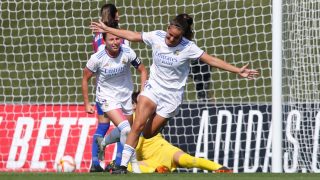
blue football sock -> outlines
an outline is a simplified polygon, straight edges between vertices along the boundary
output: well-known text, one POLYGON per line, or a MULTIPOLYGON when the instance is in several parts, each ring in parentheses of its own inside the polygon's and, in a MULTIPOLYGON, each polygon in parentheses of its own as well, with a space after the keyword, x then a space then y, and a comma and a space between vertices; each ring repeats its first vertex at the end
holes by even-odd
POLYGON ((119 142, 117 142, 117 151, 116 155, 115 164, 118 166, 120 166, 122 157, 123 145, 119 142))
POLYGON ((110 126, 110 123, 98 123, 98 126, 94 135, 93 134, 92 151, 92 164, 96 166, 100 165, 100 163, 98 157, 98 148, 99 148, 97 143, 96 142, 96 138, 99 137, 104 137, 110 126))

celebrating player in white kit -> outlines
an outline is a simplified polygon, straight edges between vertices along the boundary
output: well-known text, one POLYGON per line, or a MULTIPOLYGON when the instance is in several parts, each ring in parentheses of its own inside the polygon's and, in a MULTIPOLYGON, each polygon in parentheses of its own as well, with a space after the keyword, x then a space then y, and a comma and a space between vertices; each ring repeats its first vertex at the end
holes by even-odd
POLYGON ((90 28, 95 32, 108 32, 133 42, 143 42, 152 47, 153 59, 153 63, 150 69, 150 78, 139 98, 136 110, 136 117, 123 150, 121 166, 118 170, 112 173, 127 173, 127 166, 131 156, 135 152, 134 150, 137 145, 140 133, 143 131, 144 137, 148 138, 154 136, 166 123, 166 119, 175 116, 183 99, 183 94, 190 67, 190 60, 200 60, 212 66, 231 72, 236 73, 243 77, 250 79, 254 78, 259 73, 255 70, 248 69, 248 64, 240 68, 234 66, 218 58, 209 55, 202 50, 195 44, 191 41, 193 34, 192 29, 193 19, 187 14, 178 14, 170 23, 166 32, 161 30, 142 33, 116 29, 105 26, 102 22, 92 22, 90 28))
MULTIPOLYGON (((92 139, 92 163, 90 168, 90 172, 102 172, 105 170, 100 166, 100 162, 99 157, 103 160, 104 160, 104 156, 102 157, 98 155, 100 155, 98 145, 96 140, 100 137, 104 137, 109 129, 110 125, 110 121, 108 118, 101 109, 97 102, 96 104, 96 108, 98 117, 98 123, 92 139)), ((117 24, 119 21, 119 13, 115 5, 110 3, 106 4, 104 4, 101 8, 100 13, 101 21, 105 23, 112 24, 117 24)), ((94 33, 92 41, 92 46, 95 53, 100 50, 105 48, 105 41, 103 37, 103 33, 96 32, 98 33, 94 33)), ((117 144, 117 151, 122 152, 123 147, 119 141, 117 144)), ((117 152, 117 160, 118 164, 122 163, 119 157, 117 152)))
POLYGON ((133 117, 132 104, 132 100, 131 95, 133 91, 133 85, 130 68, 130 64, 134 66, 141 74, 141 84, 144 84, 144 82, 147 77, 147 73, 145 68, 133 50, 128 46, 121 43, 121 38, 118 37, 110 33, 105 33, 104 36, 106 47, 93 54, 83 70, 82 90, 86 112, 90 113, 94 113, 94 107, 90 104, 88 96, 88 81, 95 73, 97 78, 96 81, 96 101, 101 110, 108 116, 120 131, 120 142, 124 144, 128 134, 131 129, 129 121, 132 121, 133 117))

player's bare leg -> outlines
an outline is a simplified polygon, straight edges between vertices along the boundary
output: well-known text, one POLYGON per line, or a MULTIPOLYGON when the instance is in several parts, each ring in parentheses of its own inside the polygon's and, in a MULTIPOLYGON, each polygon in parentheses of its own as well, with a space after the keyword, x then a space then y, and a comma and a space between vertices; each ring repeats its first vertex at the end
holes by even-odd
POLYGON ((146 139, 151 138, 154 136, 166 125, 167 121, 165 118, 157 114, 152 116, 154 117, 152 118, 150 118, 147 122, 144 129, 143 130, 143 135, 146 139))
POLYGON ((144 96, 140 96, 139 99, 136 110, 136 118, 129 133, 126 143, 124 146, 122 157, 121 165, 119 169, 111 173, 116 174, 121 174, 126 173, 126 169, 130 160, 131 160, 131 157, 135 155, 135 148, 137 145, 140 134, 142 131, 147 121, 147 119, 153 115, 156 108, 156 104, 154 103, 148 98, 144 96))

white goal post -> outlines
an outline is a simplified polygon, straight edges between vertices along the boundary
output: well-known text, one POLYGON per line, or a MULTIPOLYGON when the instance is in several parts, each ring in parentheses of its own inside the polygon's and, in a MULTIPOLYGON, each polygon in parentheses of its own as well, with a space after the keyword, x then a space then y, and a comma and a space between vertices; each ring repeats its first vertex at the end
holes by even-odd
MULTIPOLYGON (((91 148, 92 138, 97 122, 95 115, 91 116, 84 112, 81 89, 82 70, 93 51, 91 46, 92 34, 89 28, 90 21, 98 20, 101 6, 105 3, 114 3, 120 12, 120 28, 141 32, 159 29, 166 30, 169 20, 179 13, 189 13, 193 18, 194 42, 205 51, 239 67, 249 63, 250 67, 259 70, 260 76, 253 80, 244 79, 235 74, 222 71, 198 62, 191 62, 190 75, 185 89, 184 100, 179 114, 170 120, 162 132, 166 139, 183 150, 193 155, 210 159, 231 168, 236 172, 320 172, 319 154, 320 104, 320 2, 316 0, 179 0, 136 0, 92 1, 70 0, 1 0, 0 5, 0 91, 0 171, 55 171, 57 159, 64 155, 70 155, 76 158, 77 172, 88 172, 91 161, 91 148)), ((151 63, 151 50, 142 43, 129 44, 148 68, 151 63)), ((107 148, 106 161, 110 161, 113 155, 114 145, 107 148)), ((90 100, 94 104, 94 80, 90 86, 90 100)), ((139 80, 138 74, 133 74, 134 88, 138 90, 139 80)), ((179 168, 178 172, 199 172, 199 169, 187 169, 179 168)))
POLYGON ((273 66, 272 71, 272 117, 271 122, 272 132, 272 172, 279 173, 283 171, 282 168, 282 122, 283 124, 282 115, 282 0, 273 0, 272 7, 272 62, 273 66))

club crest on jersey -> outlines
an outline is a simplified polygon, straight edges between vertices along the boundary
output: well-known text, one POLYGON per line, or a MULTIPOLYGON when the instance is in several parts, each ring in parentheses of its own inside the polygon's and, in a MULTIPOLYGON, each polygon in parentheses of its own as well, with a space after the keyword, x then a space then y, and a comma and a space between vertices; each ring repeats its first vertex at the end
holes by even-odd
POLYGON ((120 61, 122 61, 122 64, 126 64, 127 62, 128 61, 124 58, 120 61))
POLYGON ((178 50, 177 49, 174 53, 175 55, 179 55, 180 51, 178 50))
POLYGON ((107 63, 103 66, 105 67, 109 66, 109 63, 107 63))

